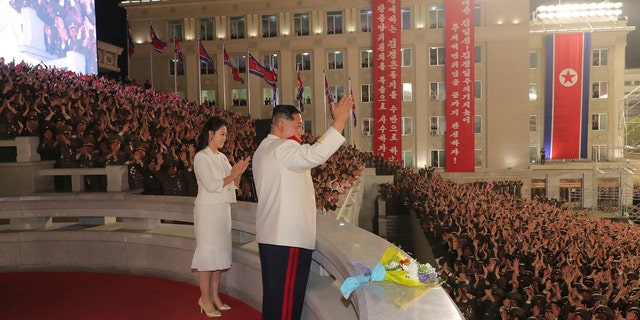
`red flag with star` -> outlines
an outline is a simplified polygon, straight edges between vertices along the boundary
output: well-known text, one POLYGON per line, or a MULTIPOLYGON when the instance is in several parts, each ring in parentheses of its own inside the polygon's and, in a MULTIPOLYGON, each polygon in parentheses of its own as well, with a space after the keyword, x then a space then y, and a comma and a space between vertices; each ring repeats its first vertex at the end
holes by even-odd
POLYGON ((588 134, 588 117, 590 65, 591 33, 577 33, 575 34, 562 34, 548 35, 546 39, 546 82, 544 132, 544 149, 547 156, 551 159, 572 159, 587 158, 588 134))

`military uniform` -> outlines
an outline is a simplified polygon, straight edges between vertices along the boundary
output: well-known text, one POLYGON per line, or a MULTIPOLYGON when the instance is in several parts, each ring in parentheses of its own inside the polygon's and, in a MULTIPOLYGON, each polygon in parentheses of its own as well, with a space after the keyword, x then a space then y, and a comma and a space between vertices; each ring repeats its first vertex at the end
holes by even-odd
MULTIPOLYGON (((82 145, 76 156, 79 167, 84 168, 93 168, 98 167, 97 157, 94 149, 95 143, 92 137, 87 137, 83 139, 82 145)), ((84 181, 85 191, 89 192, 93 192, 106 191, 106 183, 101 175, 88 175, 84 177, 84 181)))
POLYGON ((137 162, 135 157, 129 161, 128 168, 128 176, 129 188, 130 190, 143 189, 144 187, 144 183, 143 166, 145 162, 145 154, 147 150, 146 144, 142 142, 133 142, 134 153, 140 154, 140 160, 137 162))
POLYGON ((155 172, 158 179, 161 183, 164 195, 183 196, 188 196, 188 185, 187 181, 179 168, 177 168, 177 162, 174 160, 168 160, 166 164, 166 171, 160 170, 155 172), (174 167, 175 169, 170 168, 174 167))
POLYGON ((105 165, 121 165, 125 164, 128 159, 125 153, 121 150, 120 146, 122 145, 123 139, 120 135, 114 134, 109 139, 109 144, 112 151, 115 146, 113 145, 117 143, 119 150, 116 154, 108 153, 105 160, 105 165))
POLYGON ((162 186, 159 180, 156 175, 155 166, 157 164, 156 160, 152 158, 147 163, 146 167, 141 168, 141 172, 144 181, 143 186, 143 190, 142 194, 147 195, 162 195, 163 193, 162 186))

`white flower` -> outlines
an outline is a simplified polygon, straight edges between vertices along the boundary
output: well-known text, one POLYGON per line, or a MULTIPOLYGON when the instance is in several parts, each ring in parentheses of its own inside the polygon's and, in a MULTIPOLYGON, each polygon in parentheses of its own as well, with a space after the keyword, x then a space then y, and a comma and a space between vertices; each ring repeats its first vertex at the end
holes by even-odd
POLYGON ((400 266, 398 262, 394 261, 390 261, 389 264, 388 264, 386 269, 389 270, 396 270, 400 266))
POLYGON ((418 263, 415 259, 411 259, 409 263, 404 265, 403 266, 403 270, 407 272, 407 277, 412 280, 419 281, 418 272, 418 263))

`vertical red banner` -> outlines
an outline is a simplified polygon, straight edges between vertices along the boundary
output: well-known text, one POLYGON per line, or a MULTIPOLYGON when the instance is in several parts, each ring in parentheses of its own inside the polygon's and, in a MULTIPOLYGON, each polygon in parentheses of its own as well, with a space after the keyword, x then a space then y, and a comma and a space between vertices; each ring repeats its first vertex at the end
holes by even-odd
POLYGON ((544 148, 549 159, 566 159, 587 158, 588 144, 588 122, 589 84, 590 80, 589 63, 591 48, 591 33, 580 33, 578 34, 562 34, 548 35, 546 39, 546 64, 545 109, 544 140, 544 148))
POLYGON ((474 5, 473 0, 447 0, 445 6, 445 45, 446 61, 445 70, 446 92, 446 136, 445 140, 446 164, 445 171, 450 172, 475 172, 474 123, 474 34, 474 5))
POLYGON ((402 161, 402 140, 401 136, 402 124, 402 115, 401 111, 402 95, 400 54, 401 44, 401 11, 400 0, 372 0, 372 16, 374 28, 372 29, 373 57, 373 82, 374 150, 374 154, 382 155, 386 159, 396 159, 398 163, 402 161))

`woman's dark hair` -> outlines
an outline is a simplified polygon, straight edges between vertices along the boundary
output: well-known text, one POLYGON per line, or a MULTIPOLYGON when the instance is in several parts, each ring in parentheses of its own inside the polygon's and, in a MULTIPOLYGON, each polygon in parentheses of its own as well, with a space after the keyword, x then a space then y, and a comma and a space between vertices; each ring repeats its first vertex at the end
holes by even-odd
POLYGON ((201 150, 207 147, 209 142, 209 131, 215 132, 223 126, 227 126, 227 121, 221 117, 215 116, 208 119, 205 123, 198 137, 197 142, 197 151, 201 150))

